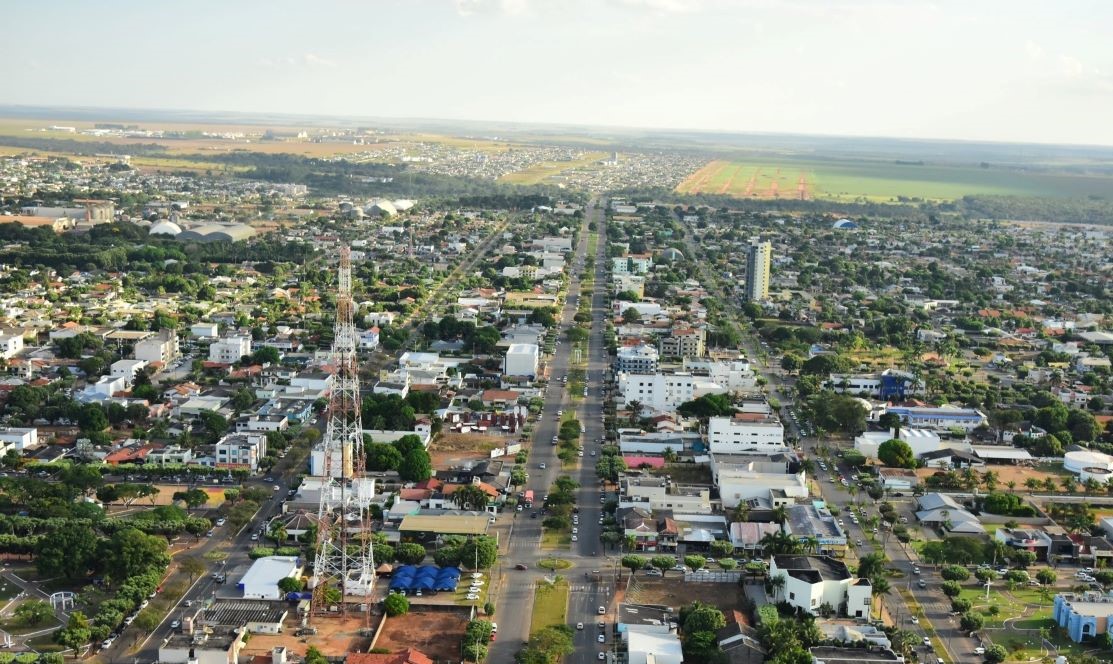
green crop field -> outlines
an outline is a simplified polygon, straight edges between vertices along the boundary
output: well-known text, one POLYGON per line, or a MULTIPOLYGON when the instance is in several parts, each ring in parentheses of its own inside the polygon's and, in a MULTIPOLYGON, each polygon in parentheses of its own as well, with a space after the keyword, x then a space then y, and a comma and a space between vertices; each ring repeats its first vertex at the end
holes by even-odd
POLYGON ((804 200, 826 200, 890 202, 902 199, 950 200, 974 194, 1078 198, 1092 197, 1113 198, 1113 177, 1050 171, 1024 171, 1001 167, 920 164, 871 161, 828 161, 785 158, 780 160, 712 161, 686 178, 677 188, 678 193, 724 194, 742 198, 804 200))

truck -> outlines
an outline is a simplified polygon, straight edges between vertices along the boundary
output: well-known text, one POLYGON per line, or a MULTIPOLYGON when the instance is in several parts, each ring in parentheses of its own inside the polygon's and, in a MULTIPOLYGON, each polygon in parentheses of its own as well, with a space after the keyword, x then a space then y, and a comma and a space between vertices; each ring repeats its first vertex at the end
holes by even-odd
POLYGON ((534 496, 533 490, 526 490, 523 495, 523 503, 526 509, 532 508, 533 504, 534 496))

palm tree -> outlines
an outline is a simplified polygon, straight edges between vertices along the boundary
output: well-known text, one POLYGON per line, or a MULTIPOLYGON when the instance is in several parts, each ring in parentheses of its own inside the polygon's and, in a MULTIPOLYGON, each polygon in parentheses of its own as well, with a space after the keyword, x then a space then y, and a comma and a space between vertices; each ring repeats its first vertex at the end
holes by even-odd
POLYGON ((807 536, 801 543, 805 550, 814 553, 818 553, 820 542, 819 538, 815 536, 807 536))
POLYGON ((881 595, 885 595, 889 593, 891 589, 891 586, 886 578, 878 576, 870 580, 873 593, 873 597, 877 599, 879 612, 879 616, 880 618, 881 599, 881 595))
POLYGON ((1015 490, 1018 483, 1014 480, 1010 480, 1005 483, 1007 488, 1010 493, 1015 493, 1015 490))
POLYGON ((1064 491, 1069 494, 1074 494, 1076 489, 1076 478, 1072 476, 1066 476, 1061 479, 1060 483, 1064 491))
POLYGON ((1042 483, 1044 489, 1048 492, 1054 493, 1057 489, 1057 485, 1055 481, 1052 477, 1046 477, 1042 483))
POLYGON ((982 476, 981 480, 987 491, 994 491, 998 482, 998 474, 994 471, 990 470, 985 472, 982 476))
POLYGON ((778 597, 783 590, 785 585, 785 576, 779 574, 779 576, 768 579, 767 582, 772 591, 774 601, 776 601, 778 597))
POLYGON ((783 505, 777 507, 772 510, 772 517, 774 521, 779 525, 783 525, 787 517, 787 513, 785 508, 783 505))
POLYGON ((451 495, 451 502, 462 509, 481 510, 485 510, 489 499, 487 494, 480 487, 471 484, 458 487, 451 495))
POLYGON ((1025 485, 1029 492, 1031 494, 1040 489, 1042 485, 1042 481, 1034 477, 1030 477, 1025 480, 1025 485))

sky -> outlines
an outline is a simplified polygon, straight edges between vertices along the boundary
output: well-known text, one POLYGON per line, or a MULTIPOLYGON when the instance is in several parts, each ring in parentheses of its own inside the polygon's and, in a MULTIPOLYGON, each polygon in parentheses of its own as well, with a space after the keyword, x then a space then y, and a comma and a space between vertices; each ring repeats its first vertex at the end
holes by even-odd
POLYGON ((6 2, 2 13, 7 27, 0 64, 0 104, 288 113, 389 118, 428 118, 742 132, 764 132, 1113 145, 1113 2, 1102 0, 935 0, 302 0, 178 0, 6 2))

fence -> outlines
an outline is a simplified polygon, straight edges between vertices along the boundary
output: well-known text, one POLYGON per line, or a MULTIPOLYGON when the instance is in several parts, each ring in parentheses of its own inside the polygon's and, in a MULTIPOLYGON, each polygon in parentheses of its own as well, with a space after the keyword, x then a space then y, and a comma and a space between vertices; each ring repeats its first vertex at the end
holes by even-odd
POLYGON ((738 583, 743 576, 745 572, 740 570, 716 570, 718 571, 696 572, 686 572, 684 576, 685 582, 724 583, 738 583))

